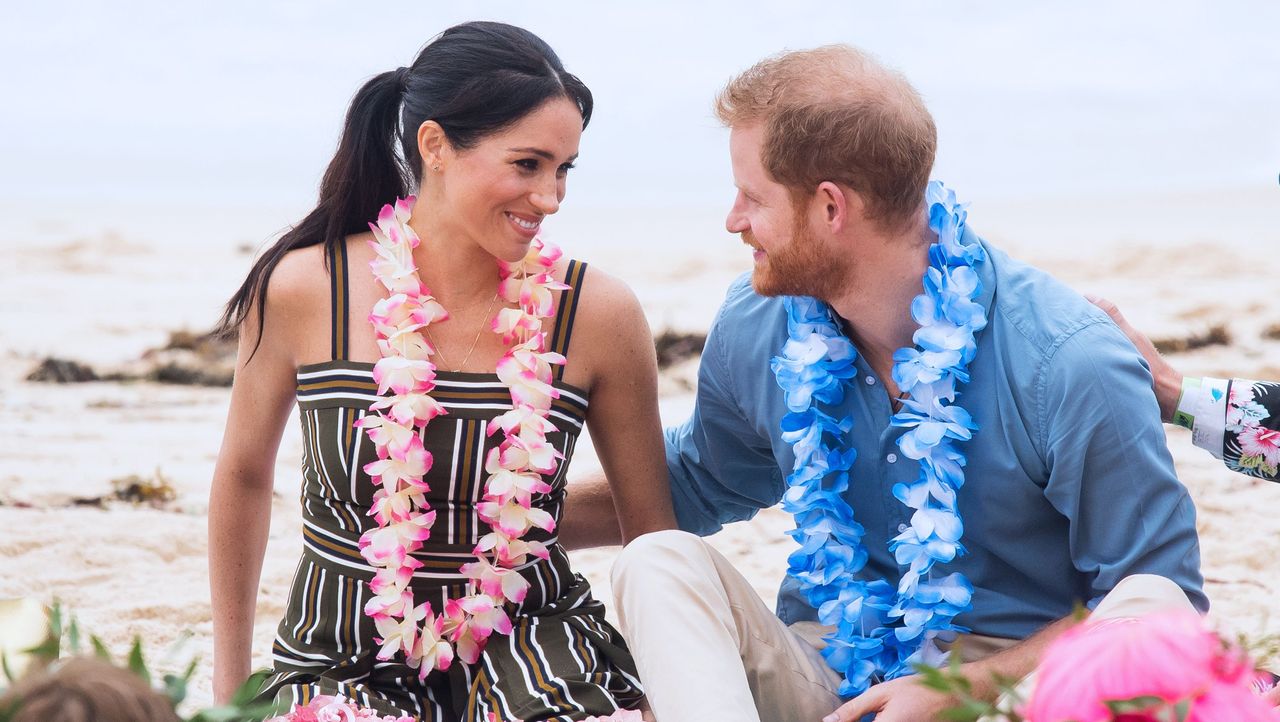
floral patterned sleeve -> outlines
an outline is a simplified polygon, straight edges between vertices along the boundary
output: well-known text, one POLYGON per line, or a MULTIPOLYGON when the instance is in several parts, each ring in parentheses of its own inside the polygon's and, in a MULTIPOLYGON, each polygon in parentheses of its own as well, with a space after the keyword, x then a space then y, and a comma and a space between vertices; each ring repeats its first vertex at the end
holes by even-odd
POLYGON ((1186 379, 1174 421, 1192 430, 1194 443, 1219 457, 1229 469, 1251 476, 1280 482, 1280 383, 1235 379, 1225 380, 1206 377, 1201 379, 1186 379))

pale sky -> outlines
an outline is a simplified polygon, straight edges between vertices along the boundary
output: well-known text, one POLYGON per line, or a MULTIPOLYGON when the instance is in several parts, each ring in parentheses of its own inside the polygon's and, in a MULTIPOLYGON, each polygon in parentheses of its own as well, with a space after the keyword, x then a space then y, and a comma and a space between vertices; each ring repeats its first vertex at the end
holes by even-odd
POLYGON ((856 43, 907 74, 924 95, 940 126, 939 177, 979 195, 1009 196, 1211 187, 1275 188, 1280 162, 1280 4, 1165 2, 986 3, 755 2, 536 3, 421 2, 361 3, 323 2, 107 3, 84 0, 7 8, 0 23, 0 58, 7 100, 0 121, 0 196, 7 201, 40 203, 94 199, 128 203, 189 201, 308 208, 352 93, 370 75, 410 62, 420 46, 450 24, 469 19, 500 19, 529 28, 547 40, 595 93, 597 109, 569 188, 577 207, 634 209, 725 204, 731 194, 726 135, 709 112, 712 97, 728 78, 766 54, 832 42, 856 43))

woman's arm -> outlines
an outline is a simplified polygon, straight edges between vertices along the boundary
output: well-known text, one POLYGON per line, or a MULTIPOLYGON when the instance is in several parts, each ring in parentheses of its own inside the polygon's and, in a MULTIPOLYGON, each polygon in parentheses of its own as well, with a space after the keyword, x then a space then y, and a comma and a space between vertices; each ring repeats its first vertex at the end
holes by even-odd
POLYGON ((256 307, 240 326, 237 360, 227 421, 212 480, 209 511, 209 562, 214 642, 214 697, 217 704, 225 703, 249 675, 257 591, 270 521, 275 460, 280 440, 295 398, 295 365, 288 331, 295 327, 289 311, 290 276, 298 265, 285 260, 278 266, 268 286, 263 341, 249 360, 258 336, 256 307))
MULTIPOLYGON (((591 267, 583 284, 584 289, 571 354, 585 355, 592 372, 587 426, 608 481, 617 520, 593 519, 592 523, 618 523, 623 544, 647 532, 675 528, 662 433, 657 404, 657 361, 652 335, 638 300, 625 284, 591 267)), ((591 505, 605 511, 607 504, 591 505)))

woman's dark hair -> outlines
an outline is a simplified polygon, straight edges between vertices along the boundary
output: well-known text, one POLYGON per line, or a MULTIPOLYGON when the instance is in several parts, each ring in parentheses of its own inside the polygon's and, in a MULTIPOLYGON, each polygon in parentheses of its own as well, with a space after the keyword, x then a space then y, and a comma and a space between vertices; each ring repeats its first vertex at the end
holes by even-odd
POLYGON ((269 276, 288 251, 323 243, 329 250, 350 235, 364 230, 383 205, 405 195, 420 183, 423 163, 417 148, 417 128, 428 119, 439 123, 453 148, 468 149, 486 135, 505 129, 553 98, 564 97, 578 105, 585 129, 594 106, 590 90, 576 77, 566 71, 553 49, 528 30, 497 22, 470 22, 449 28, 423 48, 410 66, 378 74, 358 90, 348 110, 336 154, 323 174, 317 206, 258 258, 241 287, 229 301, 214 332, 231 336, 246 318, 253 303, 258 307, 257 352, 265 324, 265 294, 269 276))

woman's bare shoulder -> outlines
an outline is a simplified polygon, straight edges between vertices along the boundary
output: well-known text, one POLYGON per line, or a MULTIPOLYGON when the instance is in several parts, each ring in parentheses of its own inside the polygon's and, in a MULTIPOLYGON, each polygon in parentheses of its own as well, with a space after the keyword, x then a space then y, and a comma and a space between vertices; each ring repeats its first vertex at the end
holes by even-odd
POLYGON ((291 250, 283 255, 273 270, 267 285, 267 301, 269 306, 284 310, 305 308, 322 298, 327 300, 329 284, 324 248, 321 243, 291 250))
POLYGON ((575 327, 583 325, 603 329, 622 322, 643 320, 644 314, 639 300, 630 286, 619 278, 596 266, 588 264, 578 289, 579 297, 575 327))

